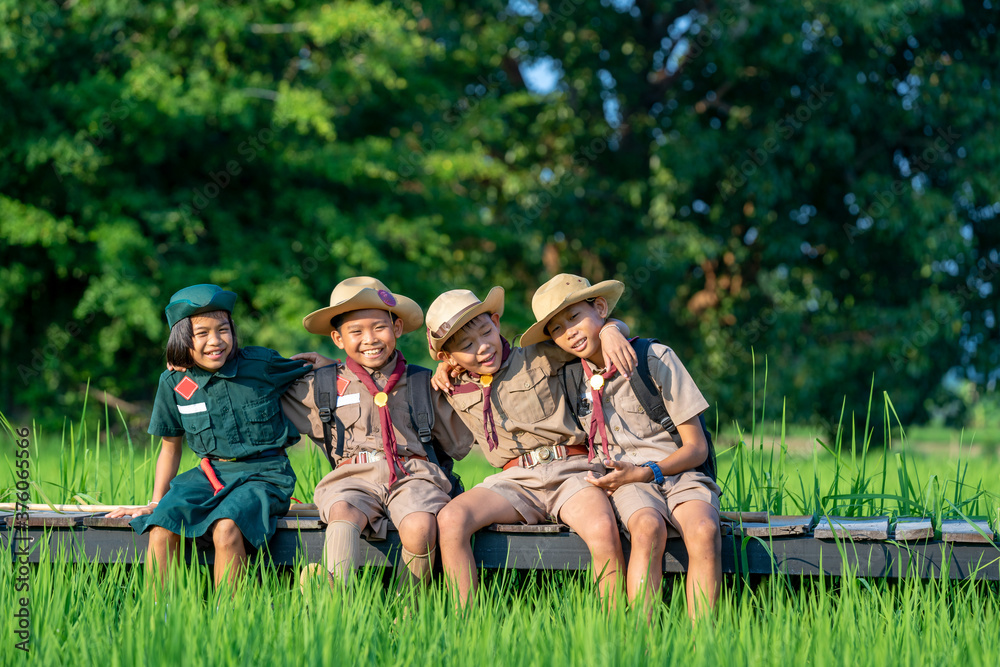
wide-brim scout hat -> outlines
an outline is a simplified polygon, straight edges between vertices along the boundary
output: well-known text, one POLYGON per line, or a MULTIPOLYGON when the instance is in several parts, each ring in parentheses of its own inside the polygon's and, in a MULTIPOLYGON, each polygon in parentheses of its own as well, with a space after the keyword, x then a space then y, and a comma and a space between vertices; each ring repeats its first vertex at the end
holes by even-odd
POLYGON ((328 335, 334 330, 331 320, 338 315, 358 310, 373 309, 383 310, 392 313, 403 322, 403 333, 408 333, 421 328, 423 324, 423 311, 415 301, 404 296, 390 292, 382 282, 372 277, 360 276, 344 280, 335 287, 330 296, 330 306, 313 312, 303 319, 303 325, 307 331, 317 334, 328 335))
POLYGON ((202 313, 221 310, 232 313, 237 297, 236 293, 224 290, 219 286, 211 284, 201 284, 187 287, 176 292, 172 295, 165 311, 169 327, 171 328, 179 321, 185 318, 202 313))
POLYGON ((491 289, 484 301, 480 301, 472 291, 464 289, 450 290, 437 297, 428 309, 426 319, 428 345, 433 357, 440 353, 446 341, 466 324, 482 313, 503 315, 504 306, 504 291, 502 287, 496 286, 491 289))
POLYGON ((624 290, 624 284, 615 280, 605 280, 593 286, 586 278, 564 273, 554 277, 537 289, 532 298, 532 309, 537 321, 521 336, 520 343, 522 347, 534 344, 551 338, 545 331, 550 319, 570 305, 596 297, 604 297, 608 303, 608 315, 614 309, 624 290))

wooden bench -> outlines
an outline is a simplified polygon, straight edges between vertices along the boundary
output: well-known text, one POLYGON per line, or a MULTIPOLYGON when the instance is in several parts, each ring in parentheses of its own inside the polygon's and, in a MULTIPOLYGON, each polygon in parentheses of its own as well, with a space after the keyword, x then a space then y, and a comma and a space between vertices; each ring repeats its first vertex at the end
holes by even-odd
MULTIPOLYGON (((738 574, 841 575, 849 569, 859 576, 940 578, 1000 580, 1000 552, 987 521, 945 521, 936 533, 928 519, 901 519, 894 524, 886 517, 855 518, 794 516, 771 516, 761 513, 724 513, 722 564, 724 573, 738 574)), ((0 545, 14 559, 27 551, 29 562, 39 562, 45 544, 52 559, 62 552, 69 561, 142 563, 149 537, 136 535, 128 524, 129 518, 107 519, 104 511, 70 511, 32 510, 26 527, 15 531, 13 513, 3 517, 7 529, 0 531, 0 545)), ((494 525, 474 535, 473 554, 481 568, 580 570, 590 566, 589 552, 579 536, 564 526, 550 524, 534 526, 494 525)), ((326 531, 315 513, 297 511, 279 520, 277 532, 268 545, 270 558, 275 565, 290 566, 302 561, 319 562, 326 531)), ((385 541, 363 541, 362 557, 367 565, 384 566, 394 562, 400 548, 398 534, 392 529, 385 541)), ((676 574, 686 570, 687 554, 681 539, 669 538, 662 571, 676 574)), ((212 562, 211 549, 198 552, 202 562, 212 562)))

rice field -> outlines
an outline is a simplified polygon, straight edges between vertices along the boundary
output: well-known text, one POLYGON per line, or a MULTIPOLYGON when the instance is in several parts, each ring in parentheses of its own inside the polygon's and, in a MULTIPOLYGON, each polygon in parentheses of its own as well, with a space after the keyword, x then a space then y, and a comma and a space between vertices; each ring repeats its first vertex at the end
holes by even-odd
MULTIPOLYGON (((641 664, 995 665, 1000 651, 1000 585, 982 582, 862 579, 848 573, 842 578, 726 578, 715 621, 692 628, 686 613, 682 577, 668 577, 651 621, 624 605, 604 611, 586 574, 558 572, 487 572, 473 608, 456 612, 441 585, 402 595, 380 570, 368 569, 347 592, 331 593, 324 583, 299 590, 295 569, 252 566, 236 591, 212 591, 210 570, 196 565, 183 566, 166 589, 156 594, 139 567, 68 562, 57 555, 30 570, 31 661, 38 664, 417 664, 463 665, 487 661, 498 665, 641 664)), ((903 429, 880 434, 843 431, 829 443, 820 436, 809 451, 788 448, 780 418, 763 426, 756 422, 717 439, 724 509, 765 510, 781 514, 920 515, 941 518, 976 516, 998 521, 1000 461, 995 450, 976 457, 911 453, 903 429)), ((62 433, 31 433, 32 502, 142 503, 151 491, 157 445, 146 438, 137 443, 118 427, 115 414, 98 423, 70 422, 62 433)), ((301 443, 290 452, 299 480, 295 496, 305 503, 328 465, 315 447, 301 443)), ((21 664, 27 657, 17 649, 13 611, 0 618, 0 664, 21 664)), ((3 432, 0 501, 13 499, 13 439, 3 432)), ((13 567, 0 567, 0 609, 15 610, 19 603, 13 567)), ((468 488, 492 472, 481 457, 473 456, 457 465, 468 488)), ((181 470, 197 463, 187 452, 181 470)))

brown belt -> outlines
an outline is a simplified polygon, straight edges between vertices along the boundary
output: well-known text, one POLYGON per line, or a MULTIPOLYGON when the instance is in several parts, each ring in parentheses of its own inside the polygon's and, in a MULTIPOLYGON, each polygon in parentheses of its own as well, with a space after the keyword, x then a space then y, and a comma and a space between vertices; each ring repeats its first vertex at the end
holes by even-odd
POLYGON ((550 445, 537 448, 519 456, 504 464, 503 469, 506 470, 516 466, 531 468, 541 463, 546 463, 558 460, 563 460, 573 456, 586 455, 590 453, 588 447, 581 445, 550 445))
MULTIPOLYGON (((362 451, 352 457, 343 459, 337 464, 337 468, 346 465, 361 463, 367 463, 385 460, 384 452, 362 451)), ((404 462, 412 459, 416 459, 426 461, 429 459, 425 456, 417 455, 406 455, 398 457, 404 462)))

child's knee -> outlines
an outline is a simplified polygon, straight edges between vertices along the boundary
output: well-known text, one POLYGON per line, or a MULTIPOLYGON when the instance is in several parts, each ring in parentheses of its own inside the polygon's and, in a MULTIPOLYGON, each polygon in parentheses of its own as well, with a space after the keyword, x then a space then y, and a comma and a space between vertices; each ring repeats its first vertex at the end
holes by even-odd
POLYGON ((693 545, 706 548, 710 547, 714 548, 721 547, 721 530, 719 522, 710 517, 699 517, 686 527, 685 533, 688 541, 693 545))
POLYGON ((241 531, 237 524, 231 519, 219 519, 214 525, 212 536, 214 546, 218 549, 223 548, 227 548, 231 549, 242 545, 243 541, 243 536, 241 531))
POLYGON ((398 528, 401 540, 407 548, 425 549, 433 547, 436 542, 437 524, 435 515, 425 512, 413 512, 405 517, 398 528))
POLYGON ((154 526, 150 532, 149 543, 151 547, 162 545, 168 545, 175 541, 179 541, 179 536, 171 531, 160 526, 154 526))
POLYGON ((437 516, 437 524, 442 538, 458 536, 462 536, 467 530, 472 521, 471 512, 462 504, 451 502, 440 511, 437 516))
POLYGON ((664 519, 657 511, 638 511, 629 518, 628 527, 633 545, 648 544, 660 544, 665 543, 667 536, 667 527, 664 519))

